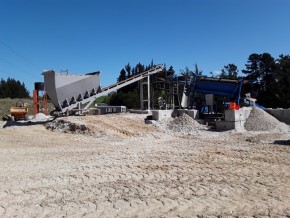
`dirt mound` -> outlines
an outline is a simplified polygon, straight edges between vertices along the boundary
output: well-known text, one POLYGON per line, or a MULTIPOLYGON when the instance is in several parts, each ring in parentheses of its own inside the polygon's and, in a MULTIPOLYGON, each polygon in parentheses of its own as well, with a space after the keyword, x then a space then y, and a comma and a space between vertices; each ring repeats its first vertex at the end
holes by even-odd
POLYGON ((46 129, 52 130, 53 131, 57 131, 66 133, 83 134, 90 134, 90 129, 86 127, 86 125, 78 123, 76 123, 64 120, 65 119, 57 119, 53 121, 48 123, 45 125, 46 129))
POLYGON ((263 110, 259 108, 255 107, 253 107, 250 114, 245 123, 245 129, 249 131, 270 131, 281 132, 285 132, 289 131, 289 128, 285 123, 281 122, 274 117, 269 114, 263 110))
POLYGON ((195 120, 186 114, 184 114, 180 116, 175 118, 170 118, 164 119, 158 122, 157 123, 156 125, 160 128, 166 131, 171 131, 175 133, 188 134, 193 134, 199 131, 200 130, 205 130, 209 129, 205 126, 199 123, 195 120))

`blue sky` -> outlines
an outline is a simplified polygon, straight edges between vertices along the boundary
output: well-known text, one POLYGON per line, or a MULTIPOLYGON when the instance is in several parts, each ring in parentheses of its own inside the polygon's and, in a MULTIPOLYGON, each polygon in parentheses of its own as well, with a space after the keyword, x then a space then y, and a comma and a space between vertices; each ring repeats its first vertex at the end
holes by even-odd
POLYGON ((290 0, 284 0, 145 0, 18 0, 0 0, 0 78, 12 77, 25 83, 28 89, 32 91, 34 82, 44 81, 41 72, 45 70, 53 69, 57 72, 68 69, 70 74, 83 74, 99 70, 101 74, 101 87, 114 83, 124 65, 129 63, 133 66, 140 62, 146 65, 153 59, 156 64, 166 63, 168 68, 171 64, 177 73, 186 66, 193 70, 196 63, 205 74, 221 70, 226 64, 235 63, 240 71, 245 68, 245 64, 250 54, 267 52, 277 59, 280 54, 290 54, 290 0))

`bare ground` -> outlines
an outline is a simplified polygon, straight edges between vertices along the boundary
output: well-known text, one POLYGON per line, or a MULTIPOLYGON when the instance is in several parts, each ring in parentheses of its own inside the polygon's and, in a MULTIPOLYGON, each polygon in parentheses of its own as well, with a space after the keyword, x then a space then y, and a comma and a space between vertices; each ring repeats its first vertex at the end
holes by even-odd
POLYGON ((125 114, 121 115, 74 117, 65 119, 83 123, 91 130, 88 134, 73 134, 47 130, 43 125, 14 125, 15 123, 6 124, 6 128, 0 129, 0 217, 161 217, 230 217, 235 216, 244 217, 253 216, 290 217, 290 133, 248 132, 243 133, 229 132, 218 133, 205 131, 195 135, 168 134, 151 125, 144 124, 144 115, 125 114))

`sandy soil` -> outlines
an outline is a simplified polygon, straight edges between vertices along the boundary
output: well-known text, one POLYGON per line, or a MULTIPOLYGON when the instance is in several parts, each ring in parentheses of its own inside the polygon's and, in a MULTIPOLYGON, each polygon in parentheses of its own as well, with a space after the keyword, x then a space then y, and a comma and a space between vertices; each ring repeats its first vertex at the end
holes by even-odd
POLYGON ((160 217, 225 217, 238 216, 242 217, 253 216, 290 217, 290 133, 249 132, 242 133, 230 132, 207 132, 195 135, 169 134, 151 125, 144 124, 145 115, 126 114, 122 115, 71 117, 66 119, 84 123, 91 131, 86 134, 73 134, 47 130, 42 124, 18 125, 7 123, 4 128, 0 128, 0 217, 160 217))

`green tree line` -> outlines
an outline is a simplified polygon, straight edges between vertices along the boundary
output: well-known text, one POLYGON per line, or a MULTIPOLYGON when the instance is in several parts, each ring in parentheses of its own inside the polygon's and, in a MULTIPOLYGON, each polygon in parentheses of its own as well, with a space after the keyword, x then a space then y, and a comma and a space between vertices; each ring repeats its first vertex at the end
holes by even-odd
POLYGON ((5 80, 2 78, 0 82, 0 98, 29 98, 29 92, 25 86, 25 84, 20 82, 19 80, 16 80, 12 78, 7 78, 9 79, 5 80))

